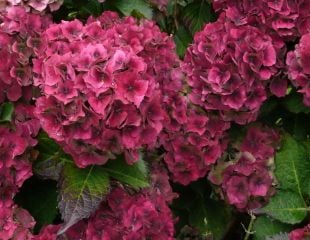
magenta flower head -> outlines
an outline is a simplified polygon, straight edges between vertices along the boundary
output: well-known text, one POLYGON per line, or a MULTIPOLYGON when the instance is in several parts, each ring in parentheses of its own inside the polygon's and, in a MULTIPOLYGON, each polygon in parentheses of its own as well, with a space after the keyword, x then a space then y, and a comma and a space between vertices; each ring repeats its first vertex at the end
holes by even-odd
POLYGON ((43 12, 47 10, 51 11, 55 11, 59 9, 62 4, 63 4, 64 0, 7 0, 7 5, 10 6, 20 6, 24 7, 27 11, 39 12, 43 12))
POLYGON ((107 12, 95 20, 92 16, 84 26, 79 20, 50 25, 41 38, 49 44, 37 52, 37 57, 34 61, 34 70, 36 74, 35 84, 42 89, 43 96, 37 100, 36 113, 41 122, 43 129, 63 146, 66 152, 72 155, 78 166, 83 167, 92 164, 103 164, 114 158, 116 154, 125 153, 127 162, 131 164, 138 159, 140 149, 152 149, 159 144, 159 135, 163 128, 163 123, 172 118, 167 109, 169 99, 176 95, 182 87, 181 79, 182 75, 178 74, 179 60, 174 52, 175 46, 171 38, 163 33, 159 29, 153 22, 146 20, 139 23, 132 17, 121 19, 115 13, 107 12))
POLYGON ((289 239, 292 240, 304 240, 308 238, 309 238, 310 234, 310 224, 307 225, 303 228, 296 229, 289 233, 289 239))
MULTIPOLYGON (((188 78, 188 83, 191 88, 189 98, 192 103, 198 105, 207 111, 217 111, 225 121, 233 121, 239 124, 245 124, 256 119, 259 109, 262 104, 266 99, 268 93, 267 89, 269 85, 280 73, 279 68, 282 65, 281 60, 282 53, 284 49, 284 43, 277 41, 259 29, 249 25, 238 25, 230 21, 226 14, 222 13, 217 22, 207 24, 201 32, 196 33, 193 45, 189 47, 184 60, 184 70, 187 74, 188 78)), ((279 95, 285 94, 286 86, 275 92, 279 95)))
MULTIPOLYGON (((150 180, 150 187, 137 192, 127 189, 123 186, 114 187, 102 203, 97 211, 91 215, 89 219, 82 220, 73 226, 66 232, 66 236, 70 239, 84 239, 88 240, 101 239, 126 239, 130 240, 143 239, 165 239, 170 240, 174 239, 174 219, 168 205, 177 195, 173 193, 169 182, 169 178, 163 165, 157 163, 151 165, 150 180)), ((43 238, 37 238, 41 240, 43 238)))
POLYGON ((225 132, 229 127, 230 125, 216 116, 211 115, 207 116, 192 110, 188 110, 186 114, 187 121, 182 124, 179 129, 168 130, 162 137, 163 144, 167 152, 164 158, 169 170, 172 174, 174 181, 182 184, 187 185, 193 181, 205 176, 211 168, 221 156, 226 147, 225 132))
POLYGON ((245 136, 241 143, 235 143, 232 145, 235 153, 231 154, 227 152, 226 158, 224 157, 227 161, 219 161, 216 167, 214 167, 209 175, 209 180, 213 183, 219 186, 222 195, 228 203, 235 206, 238 210, 242 211, 253 210, 264 206, 275 192, 273 185, 275 181, 274 176, 270 169, 273 163, 273 157, 275 154, 275 150, 280 141, 278 133, 273 129, 272 129, 258 125, 249 127, 245 136))
POLYGON ((1 45, 0 54, 1 59, 0 76, 0 103, 6 100, 12 101, 16 101, 23 97, 25 101, 29 101, 29 95, 33 82, 32 64, 31 60, 35 52, 42 47, 43 43, 40 38, 40 34, 47 26, 51 22, 48 16, 41 17, 32 13, 27 13, 23 7, 10 7, 3 11, 0 18, 2 23, 0 27, 0 47, 1 45))
POLYGON ((296 50, 288 52, 286 61, 288 70, 288 74, 289 78, 294 86, 298 89, 298 92, 302 93, 304 97, 304 104, 310 107, 310 86, 309 88, 310 79, 310 33, 309 33, 302 36, 299 42, 295 47, 296 50))
POLYGON ((17 239, 15 240, 24 239, 33 239, 33 235, 32 235, 31 231, 35 224, 34 220, 27 210, 20 208, 14 204, 13 200, 9 198, 5 199, 2 194, 2 198, 0 201, 0 239, 6 240, 17 239))
POLYGON ((271 35, 275 34, 286 41, 291 41, 310 31, 310 18, 309 14, 310 4, 308 0, 287 1, 283 0, 276 1, 262 0, 253 1, 241 0, 213 0, 213 6, 216 11, 222 11, 226 12, 228 18, 237 25, 244 25, 246 24, 258 27, 271 35))

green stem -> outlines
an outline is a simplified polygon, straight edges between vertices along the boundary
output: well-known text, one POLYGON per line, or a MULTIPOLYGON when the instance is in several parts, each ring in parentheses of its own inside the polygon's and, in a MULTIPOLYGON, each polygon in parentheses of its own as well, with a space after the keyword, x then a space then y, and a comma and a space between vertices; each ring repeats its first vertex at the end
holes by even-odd
POLYGON ((253 225, 254 223, 256 218, 254 214, 252 213, 250 213, 251 219, 247 229, 245 229, 246 234, 244 238, 244 240, 248 240, 250 236, 251 235, 255 232, 252 231, 253 225))

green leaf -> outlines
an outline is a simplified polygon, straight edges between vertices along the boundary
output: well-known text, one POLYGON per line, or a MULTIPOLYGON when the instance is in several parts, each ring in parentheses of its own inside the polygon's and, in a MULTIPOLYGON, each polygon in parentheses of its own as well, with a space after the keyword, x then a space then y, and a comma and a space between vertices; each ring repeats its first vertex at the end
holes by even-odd
POLYGON ((309 183, 310 181, 310 152, 306 147, 304 143, 297 141, 289 135, 287 133, 283 138, 281 149, 278 151, 275 157, 276 169, 275 174, 280 184, 279 186, 281 189, 285 189, 293 191, 299 194, 300 198, 303 198, 303 195, 310 195, 309 183))
POLYGON ((20 206, 24 208, 29 211, 36 221, 35 232, 38 232, 41 228, 41 227, 45 225, 52 224, 54 220, 58 214, 57 203, 57 195, 56 182, 48 180, 49 181, 37 179, 36 177, 32 177, 25 182, 19 192, 15 197, 15 202, 20 206))
POLYGON ((310 113, 310 107, 305 106, 303 103, 303 96, 299 93, 293 92, 286 97, 283 102, 287 110, 293 113, 310 113))
POLYGON ((266 216, 260 216, 255 221, 253 229, 255 233, 254 234, 254 240, 265 240, 267 236, 272 236, 277 234, 290 232, 291 228, 291 226, 278 221, 270 217, 266 216))
POLYGON ((177 31, 175 35, 174 36, 174 40, 176 44, 176 50, 178 55, 183 58, 185 54, 187 48, 189 44, 190 43, 192 42, 192 38, 188 31, 182 26, 180 26, 177 31))
POLYGON ((65 164, 62 173, 59 185, 60 187, 59 206, 60 212, 64 221, 64 225, 58 234, 62 234, 69 228, 81 219, 86 218, 99 207, 100 202, 102 201, 109 190, 109 180, 108 175, 104 169, 100 166, 93 166, 86 168, 82 169, 78 168, 71 164, 65 164))
POLYGON ((126 16, 129 16, 133 14, 140 16, 142 16, 149 19, 152 19, 153 13, 151 6, 145 1, 141 0, 132 0, 128 1, 124 0, 115 0, 113 3, 114 6, 122 13, 126 16))
POLYGON ((0 123, 3 122, 11 122, 14 111, 14 107, 13 103, 9 102, 5 102, 7 103, 3 103, 0 107, 0 123))
POLYGON ((53 140, 49 138, 45 132, 40 132, 38 139, 38 144, 36 147, 39 153, 38 157, 35 162, 33 168, 34 173, 41 178, 46 179, 58 180, 63 167, 65 163, 73 164, 73 161, 70 155, 64 153, 60 146, 53 140))
POLYGON ((257 211, 260 213, 265 213, 280 221, 284 223, 293 224, 299 223, 304 220, 310 210, 310 208, 306 206, 303 199, 296 193, 291 191, 279 190, 276 195, 272 197, 268 205, 262 209, 257 211))
POLYGON ((127 184, 136 189, 141 188, 147 187, 149 186, 147 166, 142 158, 137 162, 132 165, 128 165, 123 158, 119 157, 118 159, 114 160, 110 160, 107 164, 102 167, 108 172, 109 176, 123 183, 127 184))
POLYGON ((184 8, 182 16, 186 25, 193 35, 198 31, 202 30, 203 25, 206 23, 210 22, 213 18, 212 8, 210 4, 205 1, 207 0, 202 0, 200 1, 196 1, 188 5, 184 8))

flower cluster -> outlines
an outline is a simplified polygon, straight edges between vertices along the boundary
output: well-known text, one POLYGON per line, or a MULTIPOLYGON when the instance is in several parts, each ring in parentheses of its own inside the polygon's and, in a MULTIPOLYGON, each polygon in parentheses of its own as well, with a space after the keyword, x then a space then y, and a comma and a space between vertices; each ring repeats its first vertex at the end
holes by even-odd
POLYGON ((32 13, 27 13, 23 7, 10 7, 1 14, 0 20, 2 23, 0 27, 0 55, 1 59, 0 74, 0 103, 2 103, 6 98, 11 101, 18 101, 23 95, 26 101, 31 99, 31 88, 33 83, 32 68, 31 60, 35 53, 41 48, 42 44, 40 34, 49 24, 50 22, 49 16, 41 17, 32 13))
POLYGON ((55 11, 59 9, 62 4, 63 4, 64 0, 7 0, 4 2, 6 2, 0 9, 2 8, 6 8, 12 6, 20 6, 24 7, 27 11, 33 10, 38 12, 42 12, 48 9, 51 11, 55 11))
POLYGON ((310 16, 309 12, 310 8, 310 4, 308 0, 301 0, 291 1, 281 0, 277 1, 261 0, 252 1, 242 0, 213 0, 213 4, 215 11, 224 10, 230 20, 234 22, 237 25, 243 25, 247 24, 258 27, 271 34, 276 34, 285 40, 290 41, 295 39, 301 35, 310 31, 310 16))
POLYGON ((12 200, 8 198, 0 200, 0 240, 31 240, 33 236, 30 230, 34 227, 35 223, 34 219, 32 217, 29 212, 25 210, 20 208, 14 204, 12 200))
MULTIPOLYGON (((103 201, 99 209, 88 219, 82 220, 70 228, 66 233, 66 237, 71 240, 79 239, 88 240, 96 240, 103 239, 116 240, 120 239, 127 240, 147 239, 170 240, 174 239, 174 224, 173 217, 168 205, 177 196, 172 191, 167 173, 163 166, 153 164, 150 178, 151 182, 151 186, 138 192, 133 192, 133 190, 126 189, 120 185, 115 187, 107 196, 105 201, 103 201)), ((57 226, 49 226, 40 233, 41 237, 35 240, 56 240, 55 231, 60 228, 57 226), (47 238, 42 238, 43 234, 47 238)))
POLYGON ((228 155, 229 161, 219 163, 209 176, 209 179, 215 184, 220 186, 223 197, 227 199, 228 203, 233 205, 240 210, 250 210, 262 207, 274 193, 273 184, 275 180, 272 174, 273 157, 275 153, 275 149, 279 141, 279 136, 274 130, 257 126, 248 128, 247 133, 240 146, 237 147, 237 153, 234 157, 228 155))
POLYGON ((35 223, 33 219, 29 213, 15 205, 12 200, 15 195, 23 184, 25 180, 29 178, 32 174, 32 170, 30 161, 33 157, 29 147, 36 145, 37 141, 34 139, 39 131, 40 127, 39 121, 33 117, 34 107, 26 104, 19 104, 15 106, 15 114, 10 126, 0 126, 0 194, 1 198, 0 203, 0 239, 7 240, 11 239, 15 240, 23 239, 30 240, 32 236, 30 231, 35 223))
POLYGON ((310 106, 310 64, 310 33, 309 33, 302 36, 299 42, 296 46, 294 51, 288 52, 286 61, 288 68, 288 75, 294 86, 297 87, 304 97, 304 105, 310 106))
POLYGON ((178 129, 167 131, 167 133, 162 135, 163 145, 167 152, 165 155, 164 159, 173 177, 173 180, 182 184, 186 185, 193 181, 205 176, 212 166, 222 154, 226 147, 225 135, 224 132, 229 128, 229 124, 221 120, 219 117, 211 115, 207 116, 196 111, 192 110, 188 110, 185 114, 186 120, 178 129))
POLYGON ((43 129, 53 138, 63 145, 66 152, 72 155, 78 166, 84 167, 90 164, 103 164, 115 154, 124 153, 129 164, 138 159, 138 150, 142 148, 152 148, 156 146, 158 137, 163 127, 163 122, 169 117, 165 110, 162 89, 169 89, 164 93, 169 95, 169 91, 175 91, 173 80, 174 75, 173 70, 179 63, 174 51, 174 45, 171 38, 161 32, 153 22, 145 20, 138 24, 134 18, 130 17, 120 19, 115 13, 106 12, 97 19, 92 18, 84 25, 78 20, 53 25, 45 31, 42 38, 49 44, 37 54, 38 58, 35 62, 34 71, 38 76, 35 84, 41 87, 43 96, 36 101, 36 112, 41 122, 43 129), (166 86, 166 81, 170 81, 166 86))
POLYGON ((310 238, 310 224, 309 224, 303 228, 297 229, 292 231, 289 235, 289 239, 292 240, 306 240, 310 238))
POLYGON ((174 229, 171 212, 162 197, 158 197, 154 199, 150 199, 149 197, 142 194, 139 194, 131 196, 122 189, 118 188, 113 190, 107 199, 107 204, 105 204, 98 210, 94 216, 90 218, 86 232, 86 240, 97 239, 124 239, 128 240, 143 239, 173 239, 174 229), (100 216, 106 216, 103 218, 100 216))
POLYGON ((184 69, 188 76, 188 83, 191 87, 191 91, 189 97, 191 102, 202 107, 208 111, 218 111, 222 118, 226 121, 234 121, 239 124, 245 124, 256 119, 260 107, 267 97, 267 92, 266 88, 270 85, 271 90, 276 96, 284 96, 287 88, 284 80, 282 84, 278 84, 279 78, 279 68, 283 66, 283 57, 285 49, 284 42, 275 40, 270 36, 266 34, 256 27, 248 25, 236 25, 228 19, 225 13, 222 13, 217 21, 211 24, 207 24, 201 32, 196 33, 193 45, 189 47, 184 60, 184 69))

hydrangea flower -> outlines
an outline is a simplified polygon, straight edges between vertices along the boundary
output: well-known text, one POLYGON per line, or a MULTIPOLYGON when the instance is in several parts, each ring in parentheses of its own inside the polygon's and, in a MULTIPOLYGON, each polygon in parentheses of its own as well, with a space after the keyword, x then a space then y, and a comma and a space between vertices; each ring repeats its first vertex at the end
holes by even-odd
POLYGON ((2 197, 0 201, 0 240, 18 240, 22 239, 25 240, 29 240, 33 239, 33 234, 32 236, 31 229, 35 226, 35 222, 33 218, 29 213, 29 212, 15 205, 11 199, 2 197))
POLYGON ((78 20, 51 25, 44 33, 42 37, 48 44, 37 54, 38 58, 34 62, 34 70, 37 76, 35 84, 41 87, 43 96, 38 99, 36 105, 36 113, 44 130, 64 147, 64 150, 72 155, 78 166, 83 167, 92 164, 104 164, 116 154, 124 152, 128 163, 132 163, 138 159, 138 150, 144 148, 151 149, 158 145, 158 137, 163 128, 163 123, 169 120, 165 102, 180 88, 180 76, 175 72, 179 65, 179 61, 174 51, 175 46, 171 38, 164 33, 151 21, 145 20, 139 23, 132 17, 121 19, 115 13, 106 12, 97 19, 91 17, 85 25, 78 20))
POLYGON ((13 101, 17 101, 23 96, 25 101, 31 100, 31 94, 33 82, 32 64, 31 60, 35 53, 41 48, 43 44, 40 37, 40 33, 49 25, 50 21, 48 16, 41 17, 41 16, 31 13, 27 13, 23 7, 9 7, 2 13, 0 18, 2 23, 0 27, 0 54, 1 58, 0 75, 0 103, 6 100, 13 101))
MULTIPOLYGON (((207 111, 217 111, 225 121, 233 121, 239 124, 245 124, 256 119, 260 107, 267 98, 267 89, 269 84, 278 79, 280 73, 279 69, 283 64, 282 60, 285 49, 284 43, 280 41, 276 41, 270 36, 261 31, 260 29, 249 25, 237 25, 230 21, 226 14, 222 13, 217 21, 206 25, 202 31, 195 34, 193 45, 189 47, 184 60, 184 69, 188 76, 188 83, 191 88, 189 96, 191 102, 200 106, 207 111)), ((285 96, 286 84, 283 80, 281 84, 274 84, 271 89, 277 96, 285 96)))
POLYGON ((310 224, 307 225, 303 228, 296 229, 291 232, 290 231, 289 238, 291 240, 305 240, 309 239, 310 235, 310 224))
POLYGON ((310 30, 310 16, 309 12, 310 8, 310 3, 306 0, 299 0, 295 1, 289 0, 285 1, 285 0, 274 1, 264 0, 251 1, 243 0, 213 0, 213 6, 216 11, 224 10, 225 11, 229 19, 237 25, 250 25, 255 26, 263 30, 272 35, 275 34, 287 41, 291 41, 304 34, 308 33, 310 30))
POLYGON ((24 7, 27 11, 33 11, 42 12, 47 10, 47 9, 52 12, 53 11, 57 11, 60 7, 63 4, 64 0, 6 0, 6 5, 1 7, 3 8, 13 6, 20 6, 24 7))
MULTIPOLYGON (((141 239, 165 239, 170 240, 174 239, 174 222, 172 213, 168 206, 177 195, 173 193, 169 182, 169 178, 167 172, 162 163, 157 162, 152 164, 150 176, 150 187, 137 192, 131 189, 126 188, 120 184, 117 184, 106 197, 106 199, 101 203, 100 208, 87 219, 81 220, 66 231, 65 235, 66 239, 72 240, 77 239, 90 240, 109 239, 113 240, 120 239, 132 240, 141 239)), ((35 240, 56 240, 56 234, 61 225, 49 225, 41 230, 40 234, 33 239, 35 240)))
POLYGON ((202 114, 197 111, 192 110, 188 110, 186 114, 186 122, 179 126, 181 128, 168 131, 162 136, 163 146, 167 152, 164 157, 167 166, 173 177, 173 181, 186 185, 206 175, 206 174, 221 156, 226 147, 225 132, 229 127, 230 125, 216 116, 202 114))
POLYGON ((304 97, 304 104, 310 107, 310 89, 309 85, 310 81, 310 54, 310 33, 309 33, 302 36, 298 44, 295 46, 295 50, 288 52, 286 62, 288 69, 288 75, 292 83, 298 90, 298 92, 302 93, 304 97))
POLYGON ((248 129, 245 137, 241 143, 237 148, 237 152, 235 156, 227 156, 228 161, 219 163, 212 171, 209 176, 209 178, 214 184, 219 185, 222 196, 226 199, 229 204, 234 205, 239 211, 253 210, 263 206, 275 192, 273 185, 275 180, 271 171, 273 163, 273 157, 275 153, 275 149, 279 142, 279 134, 274 130, 266 127, 258 126, 253 126, 248 129))

